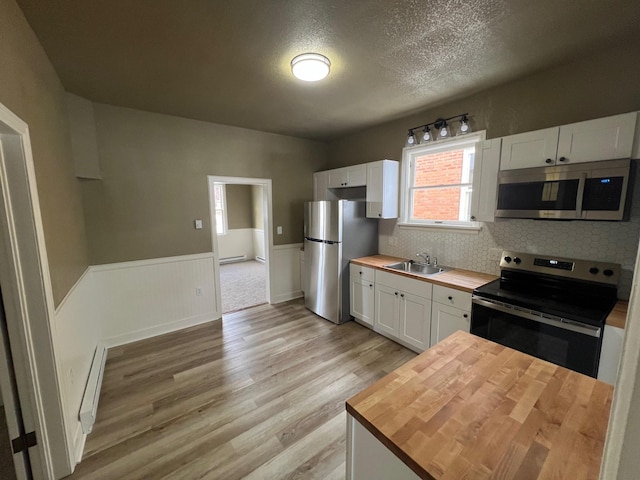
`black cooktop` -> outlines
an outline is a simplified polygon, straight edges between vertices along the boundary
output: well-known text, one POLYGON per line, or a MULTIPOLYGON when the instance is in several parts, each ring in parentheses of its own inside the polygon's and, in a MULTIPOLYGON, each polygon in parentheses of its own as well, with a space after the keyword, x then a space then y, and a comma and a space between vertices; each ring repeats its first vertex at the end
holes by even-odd
POLYGON ((565 279, 552 276, 529 273, 507 271, 503 270, 501 278, 489 283, 474 290, 474 295, 491 299, 533 310, 584 323, 599 327, 603 326, 607 316, 617 301, 617 289, 613 286, 565 279))

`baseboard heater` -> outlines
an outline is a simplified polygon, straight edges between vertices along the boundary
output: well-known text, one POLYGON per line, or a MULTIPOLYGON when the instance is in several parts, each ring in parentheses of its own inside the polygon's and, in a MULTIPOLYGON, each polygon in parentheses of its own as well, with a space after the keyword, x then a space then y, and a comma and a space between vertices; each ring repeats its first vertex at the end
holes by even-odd
POLYGON ((83 434, 90 434, 96 419, 99 398, 105 365, 107 357, 107 349, 104 344, 99 343, 96 348, 85 390, 79 414, 83 434))
POLYGON ((262 256, 257 256, 256 255, 255 260, 262 263, 265 263, 265 258, 262 256))
POLYGON ((220 264, 224 264, 238 262, 246 261, 247 260, 247 256, 245 255, 241 255, 243 256, 237 256, 221 258, 219 261, 220 264))

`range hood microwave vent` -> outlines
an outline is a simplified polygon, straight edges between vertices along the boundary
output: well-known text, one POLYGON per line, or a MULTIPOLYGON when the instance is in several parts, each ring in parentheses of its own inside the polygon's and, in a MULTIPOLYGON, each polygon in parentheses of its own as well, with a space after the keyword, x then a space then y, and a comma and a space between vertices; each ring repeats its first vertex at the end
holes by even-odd
POLYGON ((555 166, 503 171, 499 172, 496 218, 516 218, 562 220, 606 220, 613 221, 628 220, 635 166, 635 162, 628 159, 555 166))

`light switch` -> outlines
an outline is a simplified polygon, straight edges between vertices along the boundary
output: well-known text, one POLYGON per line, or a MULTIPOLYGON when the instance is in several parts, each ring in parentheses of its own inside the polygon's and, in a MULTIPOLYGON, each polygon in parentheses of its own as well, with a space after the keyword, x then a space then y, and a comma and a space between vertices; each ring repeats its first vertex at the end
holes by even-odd
POLYGON ((203 228, 203 224, 201 219, 196 219, 195 222, 195 229, 201 229, 203 228))
POLYGON ((277 233, 278 235, 282 235, 283 232, 282 227, 283 226, 277 226, 277 233))

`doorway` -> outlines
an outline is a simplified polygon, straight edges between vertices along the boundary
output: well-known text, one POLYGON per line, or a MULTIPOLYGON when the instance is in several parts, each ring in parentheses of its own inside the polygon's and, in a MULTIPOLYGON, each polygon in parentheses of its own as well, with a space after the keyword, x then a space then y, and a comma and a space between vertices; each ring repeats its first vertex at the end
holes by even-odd
POLYGON ((236 177, 219 177, 209 176, 209 185, 213 250, 218 309, 223 315, 265 303, 270 303, 270 289, 271 203, 271 180, 236 177))

